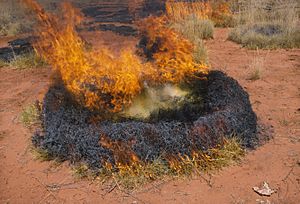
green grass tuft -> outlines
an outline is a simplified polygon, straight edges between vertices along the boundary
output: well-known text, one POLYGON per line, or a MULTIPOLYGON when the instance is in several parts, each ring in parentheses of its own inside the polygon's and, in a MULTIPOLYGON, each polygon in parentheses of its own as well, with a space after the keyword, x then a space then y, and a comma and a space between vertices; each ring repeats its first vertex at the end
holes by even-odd
POLYGON ((32 147, 31 150, 31 152, 35 159, 36 159, 40 161, 50 161, 54 159, 47 151, 39 148, 32 147))
POLYGON ((38 124, 40 120, 40 115, 39 111, 37 107, 37 105, 33 104, 30 105, 24 108, 21 114, 20 119, 24 126, 29 128, 34 125, 38 124))

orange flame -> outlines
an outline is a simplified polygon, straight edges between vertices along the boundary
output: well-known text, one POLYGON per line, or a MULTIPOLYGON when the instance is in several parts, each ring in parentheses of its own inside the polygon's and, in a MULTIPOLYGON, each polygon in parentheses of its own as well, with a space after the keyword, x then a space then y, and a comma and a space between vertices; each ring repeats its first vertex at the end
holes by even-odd
POLYGON ((190 15, 196 15, 198 18, 203 19, 210 19, 216 23, 220 24, 227 19, 225 18, 232 17, 232 14, 233 15, 230 9, 230 6, 228 2, 218 1, 211 1, 203 2, 199 1, 191 2, 180 2, 172 0, 168 0, 166 3, 166 10, 168 18, 172 21, 181 21, 183 20, 190 15))
POLYGON ((143 34, 148 38, 147 49, 151 50, 151 47, 158 46, 157 49, 153 55, 154 63, 157 68, 157 74, 153 80, 158 80, 161 82, 168 82, 177 83, 183 81, 187 77, 191 76, 195 76, 195 73, 206 73, 208 66, 205 64, 199 64, 195 62, 193 56, 193 52, 195 48, 193 44, 187 40, 181 35, 177 33, 172 29, 167 26, 168 22, 166 17, 150 17, 145 20, 140 24, 140 28, 143 34))
POLYGON ((179 2, 172 0, 168 0, 166 3, 166 10, 168 18, 169 18, 173 21, 178 21, 183 20, 188 16, 192 14, 196 15, 198 18, 203 19, 207 19, 211 16, 213 11, 210 3, 208 2, 179 2))
POLYGON ((105 148, 106 148, 112 151, 116 164, 120 166, 125 165, 132 165, 136 163, 139 163, 140 161, 137 155, 133 152, 132 147, 134 145, 135 141, 132 140, 127 142, 117 141, 113 141, 106 136, 102 134, 99 143, 101 145, 105 148))
POLYGON ((40 55, 59 72, 66 87, 78 102, 91 109, 102 110, 103 108, 112 111, 117 112, 122 110, 131 103, 133 98, 140 93, 144 86, 144 80, 155 83, 170 82, 180 82, 186 75, 191 75, 196 72, 206 71, 207 66, 195 64, 192 57, 193 46, 173 31, 164 27, 164 21, 157 19, 148 19, 152 24, 148 28, 151 38, 155 39, 157 34, 163 40, 161 46, 161 51, 154 56, 155 60, 155 64, 143 63, 139 58, 132 50, 122 50, 120 56, 114 56, 108 48, 102 47, 96 50, 89 51, 85 48, 85 44, 76 31, 76 26, 81 22, 82 18, 81 14, 68 3, 63 4, 63 15, 62 19, 49 13, 45 12, 41 6, 33 0, 23 0, 38 16, 40 26, 38 34, 40 39, 34 46, 37 53, 40 55))

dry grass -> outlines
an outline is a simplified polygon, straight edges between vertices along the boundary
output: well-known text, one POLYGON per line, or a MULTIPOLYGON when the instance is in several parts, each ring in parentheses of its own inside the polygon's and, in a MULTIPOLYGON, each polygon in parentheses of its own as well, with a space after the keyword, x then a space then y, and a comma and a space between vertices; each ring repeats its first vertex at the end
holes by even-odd
POLYGON ((25 33, 31 31, 34 23, 31 19, 27 18, 29 14, 24 7, 20 2, 22 1, 18 0, 11 0, 9 1, 0 1, 0 36, 14 36, 21 33, 25 33))
POLYGON ((201 19, 194 15, 188 15, 184 20, 176 22, 172 26, 175 30, 181 33, 188 39, 193 42, 199 39, 206 39, 213 38, 214 26, 212 21, 208 19, 201 19))
POLYGON ((50 161, 54 159, 46 150, 43 150, 38 148, 32 147, 31 149, 31 153, 35 159, 43 162, 44 161, 50 161))
POLYGON ((205 3, 200 1, 196 2, 183 2, 167 1, 166 6, 166 10, 168 18, 175 22, 179 22, 184 20, 187 16, 189 16, 193 14, 199 18, 202 19, 208 19, 212 12, 212 9, 209 3, 205 3))
POLYGON ((110 163, 106 163, 105 167, 98 172, 90 170, 87 165, 83 164, 79 165, 74 168, 74 174, 80 178, 90 178, 98 180, 102 183, 111 182, 123 189, 130 190, 135 189, 145 184, 158 180, 163 180, 167 178, 188 178, 195 174, 200 174, 218 170, 231 164, 239 161, 244 156, 245 152, 242 148, 238 140, 234 136, 230 139, 224 140, 224 144, 214 148, 210 149, 206 152, 199 151, 194 153, 190 156, 181 155, 169 156, 164 155, 152 162, 147 163, 135 162, 130 165, 117 164, 114 168, 110 163))
POLYGON ((185 2, 179 1, 181 2, 171 1, 171 0, 166 2, 166 9, 167 15, 172 21, 176 22, 180 22, 184 20, 188 16, 193 15, 198 18, 201 19, 209 19, 214 22, 216 26, 221 27, 229 27, 233 25, 233 17, 232 13, 230 9, 230 5, 225 1, 221 0, 212 0, 205 2, 201 1, 185 2))
MULTIPOLYGON (((13 36, 24 33, 32 32, 34 27, 36 26, 36 20, 32 14, 28 11, 22 2, 22 0, 0 0, 0 36, 13 36)), ((58 0, 37 0, 46 10, 50 10, 54 12, 59 11, 57 5, 64 1, 58 0)), ((71 2, 77 5, 95 2, 98 0, 71 0, 71 2)))
POLYGON ((20 55, 15 57, 11 62, 7 63, 8 66, 15 69, 21 69, 38 68, 43 67, 47 65, 47 63, 40 57, 34 53, 27 53, 29 54, 20 55))
POLYGON ((263 72, 265 64, 265 57, 257 50, 255 54, 251 63, 250 64, 250 71, 251 71, 248 78, 246 79, 253 81, 255 81, 261 79, 262 77, 263 72))
POLYGON ((182 21, 173 23, 171 26, 178 32, 182 34, 185 38, 192 42, 195 46, 194 55, 194 60, 198 63, 203 63, 208 64, 208 57, 206 48, 203 40, 213 38, 214 28, 213 22, 208 19, 200 19, 194 15, 191 15, 187 17, 182 21))
POLYGON ((213 22, 211 20, 207 19, 201 19, 194 15, 188 15, 184 20, 172 23, 171 26, 173 29, 180 33, 187 39, 195 45, 194 56, 194 60, 198 63, 203 63, 208 64, 208 57, 206 48, 203 40, 213 38, 214 28, 213 22))
POLYGON ((229 39, 251 49, 262 48, 268 49, 281 48, 289 48, 300 47, 299 15, 299 3, 295 0, 289 0, 285 1, 277 0, 251 0, 249 1, 239 0, 240 6, 238 9, 239 13, 236 18, 237 25, 230 33, 229 39))
POLYGON ((40 113, 38 109, 36 104, 32 104, 27 106, 23 109, 23 110, 20 117, 20 121, 24 124, 24 126, 29 128, 39 123, 40 115, 40 113))
POLYGON ((8 64, 4 61, 0 59, 0 68, 8 66, 6 65, 8 64))

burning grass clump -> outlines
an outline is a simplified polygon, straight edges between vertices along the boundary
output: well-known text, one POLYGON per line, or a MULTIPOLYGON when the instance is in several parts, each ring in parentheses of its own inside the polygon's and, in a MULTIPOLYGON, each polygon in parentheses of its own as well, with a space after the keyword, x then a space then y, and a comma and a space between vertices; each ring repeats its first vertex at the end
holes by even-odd
POLYGON ((281 1, 261 0, 254 0, 250 1, 246 1, 240 4, 239 13, 237 16, 237 25, 232 30, 229 36, 229 39, 251 49, 258 49, 256 48, 264 49, 287 48, 295 48, 300 47, 300 34, 298 22, 299 22, 299 16, 297 2, 293 0, 289 0, 283 4, 281 1))
POLYGON ((168 17, 148 17, 140 26, 142 36, 138 53, 128 50, 122 51, 119 57, 114 55, 109 49, 102 47, 98 50, 86 50, 84 42, 76 31, 76 26, 81 20, 81 15, 69 4, 63 4, 64 12, 63 21, 54 15, 46 12, 34 0, 23 0, 37 14, 41 25, 39 32, 41 41, 35 43, 34 48, 55 69, 57 76, 44 98, 42 113, 42 130, 35 133, 32 139, 34 146, 52 158, 62 161, 69 161, 79 167, 75 169, 78 175, 88 176, 91 171, 95 177, 102 176, 115 179, 117 185, 121 182, 124 187, 136 186, 150 180, 161 178, 166 174, 189 175, 194 168, 213 169, 226 164, 226 160, 236 159, 237 146, 226 145, 234 132, 237 136, 242 147, 254 148, 258 144, 256 116, 251 107, 248 95, 236 81, 220 71, 208 71, 208 64, 194 58, 195 45, 168 26, 168 17))
MULTIPOLYGON (((50 88, 44 99, 42 132, 37 132, 32 139, 34 145, 48 153, 52 157, 62 161, 67 160, 75 164, 82 163, 88 166, 95 173, 95 177, 102 175, 112 176, 125 187, 138 185, 140 182, 149 181, 156 178, 160 178, 167 174, 186 174, 194 171, 190 159, 197 155, 214 165, 205 167, 208 171, 212 166, 223 166, 229 158, 236 158, 235 153, 231 154, 237 146, 226 146, 226 151, 222 152, 223 145, 227 144, 225 141, 231 138, 233 131, 240 142, 241 147, 254 148, 258 142, 256 131, 256 117, 251 107, 247 93, 241 88, 235 80, 218 71, 211 71, 206 79, 196 79, 197 83, 191 88, 201 95, 202 103, 188 106, 180 110, 169 110, 169 114, 163 111, 156 115, 155 120, 120 117, 113 119, 102 119, 100 115, 76 103, 63 85, 57 84, 50 88), (147 172, 157 172, 150 176, 147 172), (214 157, 220 155, 219 159, 214 157), (206 154, 204 158, 202 152, 206 154)), ((195 163, 203 170, 205 166, 195 163)))
POLYGON ((213 22, 215 26, 220 27, 229 27, 233 26, 234 22, 233 14, 230 7, 229 3, 225 1, 214 1, 212 0, 204 2, 202 1, 180 1, 168 0, 166 4, 166 12, 169 19, 175 23, 182 22, 189 16, 193 15, 200 20, 208 19, 213 22))
MULTIPOLYGON (((191 156, 185 155, 178 155, 166 158, 162 157, 159 157, 153 161, 146 163, 137 162, 130 165, 117 165, 114 169, 110 164, 106 164, 94 177, 102 182, 112 182, 122 188, 129 189, 133 189, 153 181, 166 179, 168 177, 172 177, 176 178, 180 177, 190 177, 194 175, 200 175, 206 172, 218 170, 238 161, 244 156, 245 152, 236 138, 234 137, 229 139, 224 140, 223 144, 218 146, 217 148, 210 149, 204 152, 193 152, 191 156)), ((86 165, 85 170, 81 175, 88 176, 88 167, 86 165)), ((78 170, 74 173, 78 174, 78 170)))

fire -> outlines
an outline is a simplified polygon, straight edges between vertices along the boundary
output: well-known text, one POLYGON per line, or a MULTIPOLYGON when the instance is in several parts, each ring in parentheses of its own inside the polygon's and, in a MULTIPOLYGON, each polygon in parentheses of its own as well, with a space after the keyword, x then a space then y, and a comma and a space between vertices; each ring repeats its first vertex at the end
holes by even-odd
POLYGON ((40 23, 40 30, 39 34, 40 40, 35 44, 35 48, 38 54, 45 58, 54 68, 58 70, 67 88, 79 102, 88 107, 93 109, 97 109, 103 107, 113 110, 120 110, 124 104, 129 103, 135 95, 139 93, 142 88, 141 77, 143 74, 143 70, 147 71, 147 64, 142 64, 139 58, 133 54, 131 50, 125 50, 121 52, 120 56, 116 57, 105 47, 90 52, 85 49, 84 41, 80 38, 74 27, 79 23, 81 19, 77 12, 70 4, 64 3, 63 8, 64 17, 61 21, 57 17, 45 12, 37 3, 31 0, 24 0, 38 15, 40 23))
POLYGON ((37 14, 40 26, 38 31, 39 41, 34 45, 36 52, 44 58, 53 68, 59 72, 64 83, 67 89, 79 103, 93 110, 106 110, 114 112, 119 112, 123 110, 131 104, 133 99, 143 90, 146 83, 154 85, 164 83, 178 83, 188 76, 192 76, 196 73, 202 72, 206 73, 208 67, 203 64, 197 64, 194 62, 192 52, 194 48, 192 44, 167 27, 165 18, 149 18, 144 31, 148 33, 150 38, 150 45, 155 43, 155 39, 160 39, 159 52, 154 54, 154 62, 144 62, 136 55, 134 50, 125 49, 117 56, 113 54, 107 47, 100 47, 94 50, 87 50, 84 41, 76 31, 76 27, 83 19, 80 12, 67 3, 62 4, 63 17, 61 18, 47 12, 37 3, 33 0, 23 0, 23 2, 37 14))
POLYGON ((224 20, 225 22, 227 18, 231 18, 232 16, 233 15, 228 2, 216 1, 211 1, 203 2, 199 1, 191 2, 180 2, 172 0, 168 0, 166 4, 166 10, 168 18, 172 21, 181 21, 183 20, 190 15, 196 15, 198 18, 203 19, 210 19, 213 21, 217 24, 222 24, 224 20))
POLYGON ((159 81, 164 83, 168 82, 177 83, 184 81, 186 77, 195 76, 196 73, 207 73, 208 66, 205 64, 200 64, 196 63, 193 56, 193 52, 195 48, 194 45, 172 29, 168 27, 168 18, 164 17, 149 17, 139 25, 142 33, 147 39, 146 47, 144 48, 151 54, 150 58, 153 58, 154 63, 157 69, 157 72, 153 81, 159 81))
POLYGON ((183 20, 188 16, 192 14, 193 14, 200 18, 201 19, 207 19, 211 16, 212 12, 212 8, 210 3, 208 2, 183 2, 179 2, 172 0, 168 0, 166 4, 166 10, 168 18, 169 18, 174 21, 178 21, 183 20))
POLYGON ((99 143, 102 146, 112 151, 116 165, 121 166, 126 165, 124 166, 129 165, 129 166, 140 162, 140 161, 137 155, 133 152, 132 147, 134 145, 135 141, 133 140, 127 142, 117 141, 113 141, 103 134, 102 133, 99 143))

